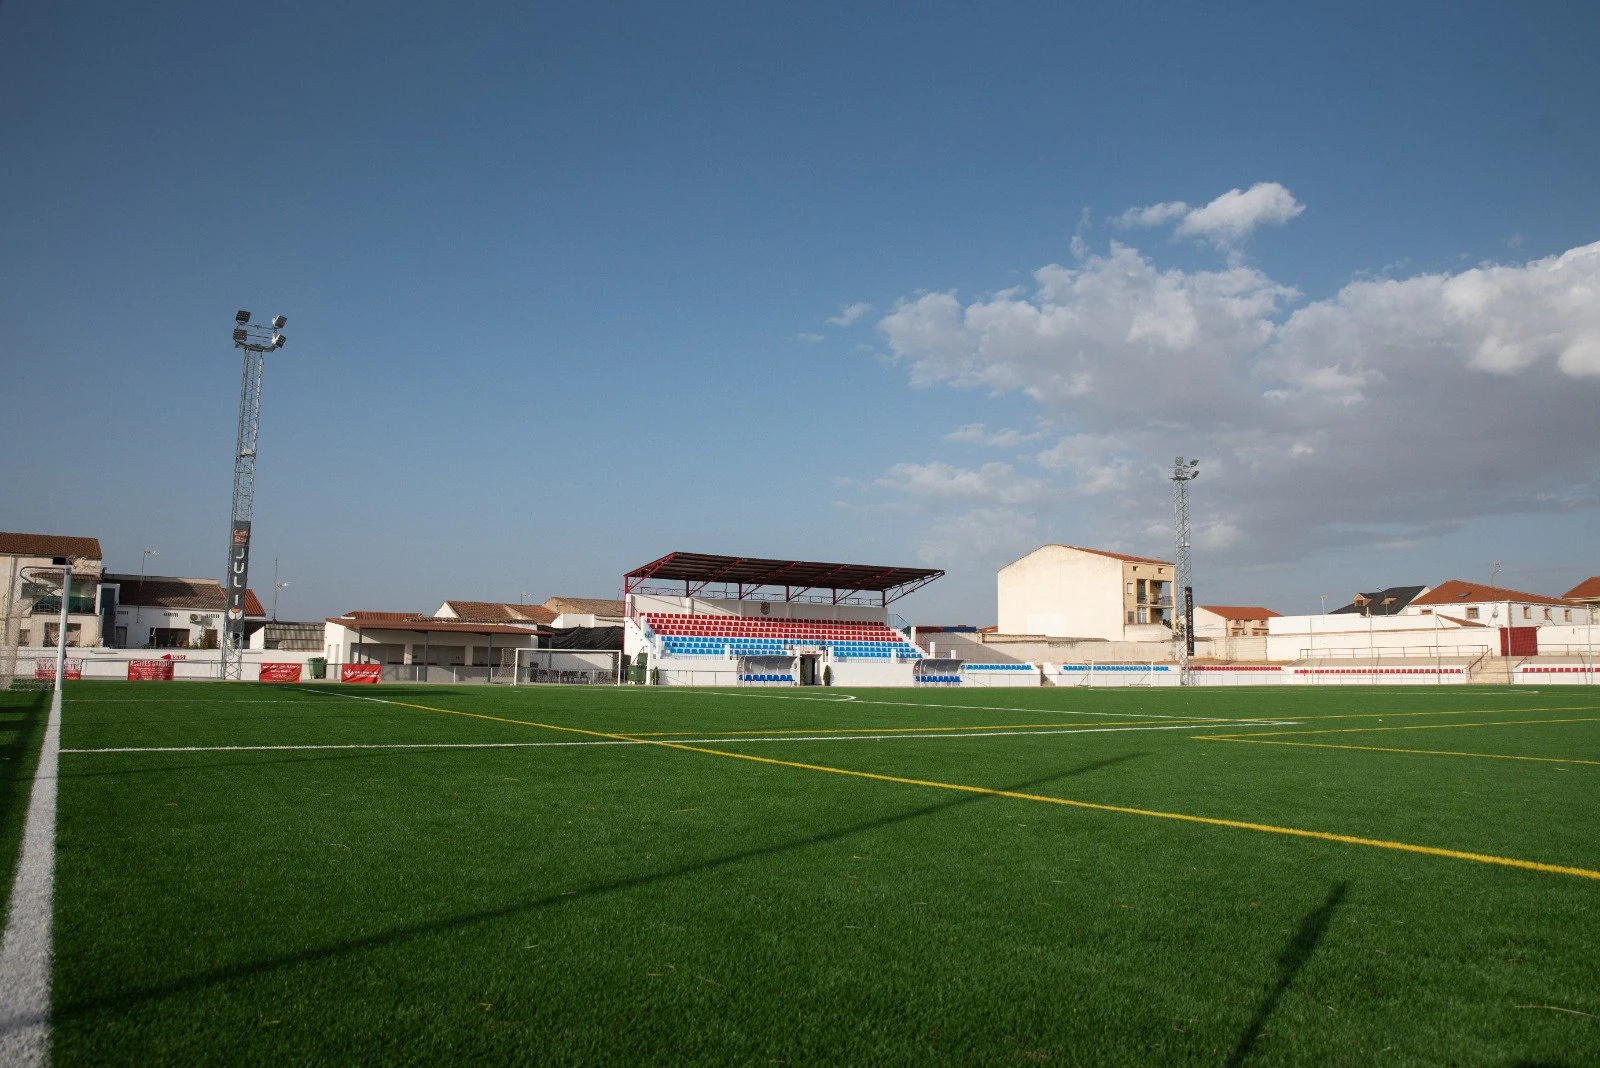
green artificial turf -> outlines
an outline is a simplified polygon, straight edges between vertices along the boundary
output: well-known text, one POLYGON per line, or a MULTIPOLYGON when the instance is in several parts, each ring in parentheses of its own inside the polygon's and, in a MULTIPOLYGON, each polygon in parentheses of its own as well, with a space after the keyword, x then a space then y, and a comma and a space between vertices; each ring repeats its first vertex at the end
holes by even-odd
POLYGON ((82 683, 68 687, 62 739, 53 1050, 56 1063, 596 1062, 825 1063, 1579 1063, 1600 1053, 1600 880, 1149 815, 1188 814, 1600 871, 1600 695, 1585 687, 854 691, 371 687, 82 683), (590 744, 524 748, 294 749, 143 753, 70 752, 118 747, 598 742, 620 735, 691 739, 694 749, 590 744), (934 782, 1139 810, 1113 811, 929 786, 934 782), (1203 739, 1239 734, 1359 748, 1317 748, 1203 739))

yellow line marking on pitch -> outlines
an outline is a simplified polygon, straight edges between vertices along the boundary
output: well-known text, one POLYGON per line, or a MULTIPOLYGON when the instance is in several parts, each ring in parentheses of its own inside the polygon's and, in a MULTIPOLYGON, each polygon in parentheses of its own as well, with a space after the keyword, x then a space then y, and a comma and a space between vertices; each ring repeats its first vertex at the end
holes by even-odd
POLYGON ((439 713, 549 729, 731 759, 868 780, 1043 803, 1084 810, 1133 815, 1208 826, 1215 826, 1462 860, 1517 869, 1572 876, 1600 881, 1600 871, 1414 844, 1282 826, 1098 803, 970 785, 939 782, 793 761, 578 728, 348 694, 339 694, 357 699, 439 713))
POLYGON ((1349 713, 1321 715, 1298 713, 1293 717, 1308 722, 1318 722, 1324 720, 1339 720, 1355 718, 1391 718, 1449 716, 1521 712, 1579 711, 1596 711, 1596 705, 1550 706, 1444 710, 1436 711, 1349 713))
POLYGON ((1366 746, 1297 742, 1249 737, 1210 736, 1196 740, 1240 742, 1254 744, 1375 752, 1476 758, 1600 766, 1600 761, 1574 758, 1557 758, 1521 755, 1366 746))
POLYGON ((1318 735, 1338 733, 1369 733, 1395 731, 1412 731, 1500 726, 1512 726, 1600 722, 1600 717, 1578 717, 1557 719, 1501 721, 1472 723, 1426 724, 1377 727, 1337 728, 1331 729, 1260 732, 1232 735, 1195 735, 1195 740, 1229 740, 1241 738, 1261 738, 1288 735, 1318 735))

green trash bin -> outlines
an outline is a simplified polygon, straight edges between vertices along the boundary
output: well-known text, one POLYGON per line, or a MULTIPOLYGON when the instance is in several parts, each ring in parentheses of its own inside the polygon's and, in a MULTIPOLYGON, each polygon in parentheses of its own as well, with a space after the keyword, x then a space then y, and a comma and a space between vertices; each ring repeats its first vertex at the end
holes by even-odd
POLYGON ((322 657, 308 658, 306 662, 310 679, 319 680, 325 679, 327 663, 326 659, 322 657))

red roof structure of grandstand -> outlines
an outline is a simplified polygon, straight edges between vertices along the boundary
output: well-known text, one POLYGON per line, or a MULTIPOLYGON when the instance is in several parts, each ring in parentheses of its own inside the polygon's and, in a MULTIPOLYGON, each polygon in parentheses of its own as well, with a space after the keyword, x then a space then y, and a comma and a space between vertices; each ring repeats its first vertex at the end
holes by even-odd
POLYGON ((674 552, 632 570, 624 576, 624 593, 663 592, 697 597, 709 586, 721 586, 740 600, 764 587, 783 587, 786 600, 792 600, 814 589, 831 591, 833 603, 844 603, 863 594, 878 593, 880 604, 886 605, 945 575, 941 569, 879 566, 674 552), (681 583, 681 589, 662 586, 666 582, 681 583))

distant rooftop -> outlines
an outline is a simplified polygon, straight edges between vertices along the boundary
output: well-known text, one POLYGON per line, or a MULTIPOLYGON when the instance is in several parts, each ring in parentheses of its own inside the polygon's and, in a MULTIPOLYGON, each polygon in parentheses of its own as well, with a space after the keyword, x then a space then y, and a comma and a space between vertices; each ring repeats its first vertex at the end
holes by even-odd
POLYGON ((1398 615, 1428 589, 1426 585, 1394 587, 1355 595, 1351 603, 1334 610, 1329 614, 1350 614, 1366 616, 1398 615))
POLYGON ((11 532, 0 532, 0 555, 55 558, 61 557, 91 559, 97 561, 103 559, 100 544, 97 538, 60 535, 11 532))

